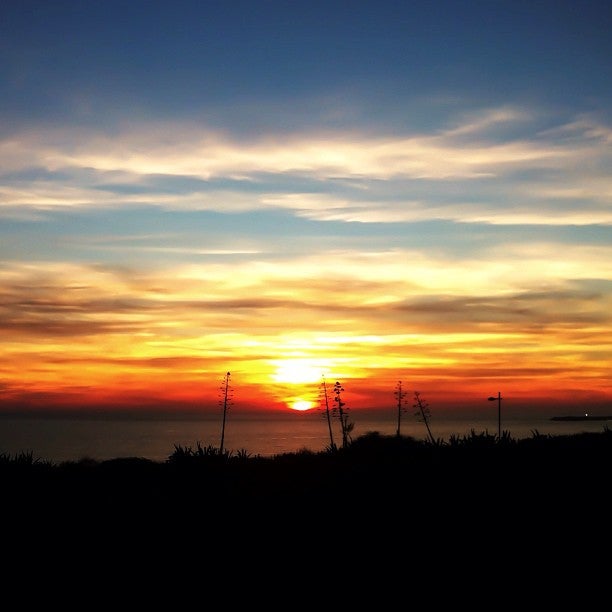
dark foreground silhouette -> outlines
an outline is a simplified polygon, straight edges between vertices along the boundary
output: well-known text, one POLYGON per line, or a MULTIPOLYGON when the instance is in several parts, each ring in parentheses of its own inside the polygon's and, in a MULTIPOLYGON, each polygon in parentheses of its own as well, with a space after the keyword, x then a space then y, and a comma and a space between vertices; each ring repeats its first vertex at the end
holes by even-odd
POLYGON ((204 516, 250 515, 286 512, 298 515, 339 512, 348 517, 402 516, 416 520, 445 512, 450 518, 476 510, 479 515, 494 514, 496 505, 522 513, 557 507, 556 513, 541 520, 553 520, 560 508, 576 501, 577 497, 594 502, 608 493, 612 452, 612 432, 605 427, 603 432, 561 436, 534 435, 529 439, 513 440, 506 432, 500 439, 485 432, 433 443, 407 437, 386 436, 373 432, 357 438, 345 448, 334 451, 313 452, 306 450, 269 457, 251 456, 245 451, 219 453, 216 448, 176 448, 165 463, 135 457, 101 461, 89 460, 52 464, 26 453, 16 456, 0 455, 0 475, 5 501, 4 508, 18 516, 32 511, 46 516, 68 512, 76 516, 118 518, 140 513, 144 516, 178 516, 183 520, 204 516))
MULTIPOLYGON (((1 522, 4 532, 4 556, 15 568, 46 573, 60 554, 71 564, 68 573, 82 569, 99 585, 116 584, 117 576, 159 571, 162 586, 171 574, 179 591, 188 583, 199 588, 232 575, 236 585, 231 597, 241 595, 241 582, 257 574, 262 597, 278 575, 296 579, 296 592, 308 594, 329 565, 348 574, 357 598, 364 588, 374 588, 378 597, 389 580, 448 585, 450 580, 461 580, 458 589, 469 589, 471 584, 496 584, 502 568, 513 582, 542 584, 541 572, 574 574, 598 569, 590 560, 608 553, 610 468, 612 461, 612 432, 605 427, 603 432, 563 436, 540 436, 522 440, 477 433, 443 443, 369 433, 333 453, 304 451, 265 458, 242 452, 221 454, 215 448, 176 448, 164 463, 136 457, 52 464, 27 453, 15 456, 0 455, 1 522)), ((146 584, 149 591, 159 584, 146 584)))

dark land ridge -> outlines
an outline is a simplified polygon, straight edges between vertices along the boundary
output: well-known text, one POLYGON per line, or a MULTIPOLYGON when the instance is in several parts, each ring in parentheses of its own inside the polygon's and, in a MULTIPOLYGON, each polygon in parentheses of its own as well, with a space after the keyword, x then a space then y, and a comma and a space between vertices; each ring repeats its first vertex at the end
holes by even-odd
POLYGON ((578 415, 554 416, 549 420, 556 421, 605 421, 612 420, 612 415, 586 415, 578 415))
POLYGON ((305 450, 268 457, 254 456, 243 450, 220 453, 213 447, 176 447, 164 463, 137 457, 126 457, 100 461, 90 459, 56 464, 37 458, 30 452, 13 456, 0 454, 0 480, 5 499, 15 512, 44 508, 50 510, 65 508, 109 516, 128 511, 180 513, 187 518, 191 508, 221 514, 230 506, 313 508, 334 504, 348 508, 354 513, 366 506, 374 513, 405 504, 405 500, 418 498, 421 504, 434 506, 441 501, 461 506, 496 503, 519 504, 523 500, 531 506, 536 502, 547 503, 554 497, 561 503, 568 503, 577 495, 592 497, 608 490, 612 457, 612 431, 605 426, 602 432, 552 436, 534 433, 531 438, 515 440, 505 431, 501 438, 485 432, 434 442, 370 432, 351 441, 345 448, 316 452, 305 450))
POLYGON ((245 451, 222 453, 212 447, 176 447, 162 463, 138 457, 121 457, 106 461, 84 460, 54 464, 27 452, 12 456, 0 453, 0 519, 4 528, 5 557, 15 568, 33 568, 42 573, 61 556, 86 573, 89 562, 96 565, 93 581, 107 584, 121 571, 126 577, 142 568, 160 568, 180 586, 188 575, 195 586, 208 579, 212 567, 220 581, 227 576, 260 576, 262 588, 282 571, 286 576, 295 568, 313 584, 322 568, 313 566, 319 556, 329 558, 366 582, 354 586, 359 593, 373 574, 402 576, 408 571, 425 573, 430 581, 463 573, 470 580, 490 579, 501 565, 521 576, 540 576, 542 563, 561 571, 607 551, 610 513, 610 468, 612 464, 612 431, 605 426, 602 432, 554 436, 534 434, 531 438, 515 440, 506 432, 499 438, 486 432, 434 442, 370 432, 353 440, 346 448, 316 452, 306 450, 269 457, 251 456, 245 451), (516 551, 521 551, 521 566, 516 568, 516 551))

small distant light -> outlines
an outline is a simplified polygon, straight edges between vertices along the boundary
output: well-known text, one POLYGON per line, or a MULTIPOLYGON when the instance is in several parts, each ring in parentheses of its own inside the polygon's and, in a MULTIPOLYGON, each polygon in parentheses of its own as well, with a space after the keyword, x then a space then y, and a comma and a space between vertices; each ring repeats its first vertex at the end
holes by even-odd
POLYGON ((585 417, 588 417, 588 413, 585 413, 585 417))

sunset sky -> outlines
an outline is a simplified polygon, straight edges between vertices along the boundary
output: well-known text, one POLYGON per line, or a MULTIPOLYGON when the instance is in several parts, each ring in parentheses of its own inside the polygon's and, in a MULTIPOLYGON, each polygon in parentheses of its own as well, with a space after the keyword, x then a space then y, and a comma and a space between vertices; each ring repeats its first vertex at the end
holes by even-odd
POLYGON ((507 405, 535 411, 612 410, 612 2, 607 1, 246 1, 4 0, 0 12, 0 411, 67 409, 217 410, 222 377, 230 370, 235 406, 247 410, 316 406, 319 382, 342 381, 348 408, 389 408, 397 380, 410 393, 417 389, 433 408, 493 410, 486 398, 500 391, 507 405))

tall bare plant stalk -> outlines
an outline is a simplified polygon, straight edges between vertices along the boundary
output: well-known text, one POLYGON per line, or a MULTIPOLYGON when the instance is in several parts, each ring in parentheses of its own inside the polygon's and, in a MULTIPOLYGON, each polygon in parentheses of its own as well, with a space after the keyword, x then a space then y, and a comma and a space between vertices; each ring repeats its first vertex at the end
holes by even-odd
POLYGON ((427 429, 429 440, 434 444, 436 443, 435 439, 432 434, 430 427, 430 419, 431 415, 430 411, 429 406, 425 401, 421 399, 419 391, 414 392, 415 403, 413 407, 418 409, 415 415, 419 416, 422 421, 424 422, 427 429))
POLYGON ((336 414, 340 422, 343 442, 343 448, 347 448, 351 440, 350 433, 355 425, 349 422, 348 412, 348 408, 345 408, 346 404, 342 399, 342 393, 344 389, 338 380, 334 385, 334 393, 335 395, 334 400, 336 404, 333 410, 336 414))
POLYGON ((397 427, 396 434, 399 438, 400 435, 401 419, 401 414, 406 411, 405 398, 408 393, 402 390, 402 381, 398 381, 394 394, 397 400, 397 427))
POLYGON ((231 404, 231 394, 230 379, 231 375, 229 370, 224 377, 221 387, 221 398, 220 402, 223 409, 223 416, 221 438, 219 453, 222 457, 224 449, 224 443, 226 420, 227 413, 231 404))
POLYGON ((325 416, 327 421, 329 433, 330 441, 330 450, 335 452, 336 448, 333 436, 332 423, 332 411, 329 405, 329 397, 325 377, 323 377, 320 387, 321 393, 321 398, 323 405, 324 416, 325 416))

